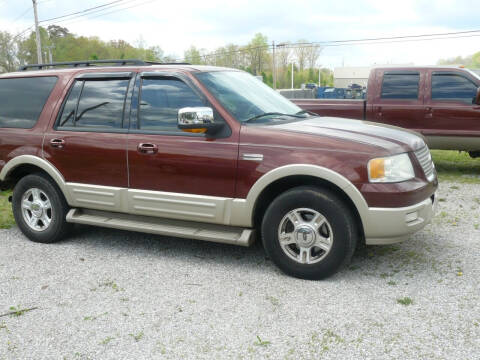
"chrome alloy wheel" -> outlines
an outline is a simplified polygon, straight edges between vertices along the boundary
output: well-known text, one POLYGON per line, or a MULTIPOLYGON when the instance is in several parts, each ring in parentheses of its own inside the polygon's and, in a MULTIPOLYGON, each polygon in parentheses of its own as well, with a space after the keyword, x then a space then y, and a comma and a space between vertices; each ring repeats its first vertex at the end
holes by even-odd
POLYGON ((25 223, 33 230, 40 232, 46 230, 49 226, 52 220, 52 206, 50 200, 44 191, 37 188, 31 188, 24 193, 21 201, 22 213, 25 223))
POLYGON ((278 237, 281 247, 285 254, 295 261, 302 264, 313 264, 322 260, 330 252, 333 242, 333 232, 330 224, 324 216, 315 210, 307 208, 299 208, 291 211, 286 214, 281 221, 278 230, 278 237))

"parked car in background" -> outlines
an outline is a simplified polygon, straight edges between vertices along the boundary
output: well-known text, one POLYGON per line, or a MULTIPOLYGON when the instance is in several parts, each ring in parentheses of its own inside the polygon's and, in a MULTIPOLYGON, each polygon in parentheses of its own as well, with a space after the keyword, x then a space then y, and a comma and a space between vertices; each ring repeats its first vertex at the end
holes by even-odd
POLYGON ((262 240, 266 253, 280 269, 293 276, 318 280, 332 274, 349 261, 358 242, 369 244, 389 244, 403 240, 426 225, 432 218, 438 182, 428 148, 421 137, 401 129, 343 119, 312 116, 246 72, 217 67, 146 63, 138 60, 110 60, 60 64, 68 68, 47 69, 58 64, 24 66, 20 72, 0 75, 0 186, 13 189, 12 204, 16 223, 31 241, 50 243, 63 239, 74 223, 84 224, 247 246, 257 237, 262 240))
POLYGON ((368 83, 367 100, 333 100, 313 99, 305 100, 297 99, 292 101, 302 108, 320 115, 341 117, 364 120, 393 125, 416 131, 424 135, 430 148, 436 149, 459 150, 468 151, 472 157, 480 157, 480 75, 464 68, 444 67, 408 67, 398 68, 388 67, 375 69, 371 71, 368 83))

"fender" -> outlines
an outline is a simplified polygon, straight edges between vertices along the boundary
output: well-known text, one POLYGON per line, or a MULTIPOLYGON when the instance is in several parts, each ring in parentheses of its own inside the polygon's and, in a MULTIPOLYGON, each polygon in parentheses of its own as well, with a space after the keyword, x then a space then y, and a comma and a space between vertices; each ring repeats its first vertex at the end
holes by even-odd
POLYGON ((259 196, 266 187, 277 180, 290 176, 295 176, 299 175, 310 176, 325 180, 334 184, 344 191, 356 207, 363 223, 367 222, 366 215, 368 210, 368 206, 364 198, 358 189, 346 178, 342 175, 327 168, 309 164, 292 164, 276 168, 266 173, 256 181, 247 195, 247 199, 234 199, 232 203, 232 208, 230 224, 236 226, 253 226, 252 221, 255 204, 259 196))
POLYGON ((64 195, 68 203, 72 202, 70 198, 69 192, 67 190, 66 183, 63 177, 59 171, 49 162, 39 157, 31 155, 21 155, 14 158, 7 162, 0 172, 0 181, 4 181, 11 173, 15 169, 19 166, 27 164, 35 166, 41 169, 47 173, 57 184, 64 195))

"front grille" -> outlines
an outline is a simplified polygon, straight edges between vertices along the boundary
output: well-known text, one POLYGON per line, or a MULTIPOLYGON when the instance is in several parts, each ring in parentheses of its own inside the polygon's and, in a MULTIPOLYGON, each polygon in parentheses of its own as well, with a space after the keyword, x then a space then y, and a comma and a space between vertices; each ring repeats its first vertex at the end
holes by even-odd
POLYGON ((414 152, 421 166, 428 181, 433 181, 433 180, 435 176, 434 165, 432 159, 428 146, 426 146, 414 152))

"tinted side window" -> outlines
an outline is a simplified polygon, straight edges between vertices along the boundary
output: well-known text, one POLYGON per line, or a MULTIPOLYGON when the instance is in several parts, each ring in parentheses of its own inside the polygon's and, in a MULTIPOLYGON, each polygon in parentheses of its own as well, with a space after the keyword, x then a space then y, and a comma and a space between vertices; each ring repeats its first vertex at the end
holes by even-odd
POLYGON ((471 103, 476 94, 477 86, 468 79, 462 76, 451 74, 434 73, 432 76, 432 100, 459 100, 471 103))
POLYGON ((420 76, 419 73, 400 73, 384 72, 381 96, 382 99, 418 99, 419 85, 420 76))
POLYGON ((188 107, 198 107, 205 106, 204 101, 186 84, 179 79, 169 78, 158 78, 154 79, 143 79, 140 94, 139 113, 138 117, 139 121, 138 125, 139 129, 159 131, 180 131, 177 126, 177 116, 179 108, 188 107))
POLYGON ((58 125, 58 127, 74 127, 92 129, 113 129, 122 127, 123 117, 123 111, 129 80, 77 80, 73 86, 65 103, 58 125))
POLYGON ((46 102, 57 81, 57 77, 48 77, 14 78, 4 79, 0 79, 0 127, 9 128, 31 128, 35 126, 46 102))

